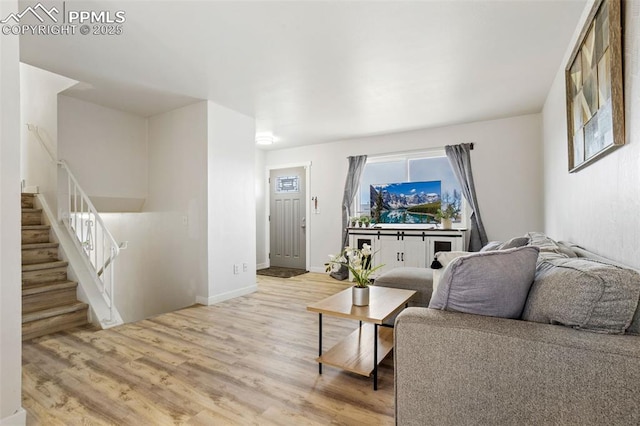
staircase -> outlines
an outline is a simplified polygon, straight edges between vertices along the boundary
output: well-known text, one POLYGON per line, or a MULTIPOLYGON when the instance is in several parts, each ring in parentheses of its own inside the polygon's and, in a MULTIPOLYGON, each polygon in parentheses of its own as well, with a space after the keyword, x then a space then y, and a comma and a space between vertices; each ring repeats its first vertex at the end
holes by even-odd
POLYGON ((67 279, 67 262, 61 261, 58 255, 58 244, 50 241, 50 227, 42 224, 42 210, 34 207, 34 194, 22 194, 22 341, 84 325, 88 323, 88 305, 77 300, 76 295, 77 283, 67 279))

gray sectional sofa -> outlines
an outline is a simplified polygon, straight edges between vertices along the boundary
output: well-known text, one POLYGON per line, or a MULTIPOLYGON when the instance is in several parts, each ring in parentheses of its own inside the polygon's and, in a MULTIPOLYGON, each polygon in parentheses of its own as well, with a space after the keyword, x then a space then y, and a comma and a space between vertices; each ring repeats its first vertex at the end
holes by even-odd
MULTIPOLYGON (((640 274, 574 246, 558 243, 539 233, 529 233, 529 244, 538 248, 534 280, 528 293, 520 318, 512 319, 420 307, 409 307, 396 318, 394 359, 396 424, 405 425, 640 425, 640 313, 638 307, 640 288, 640 274)), ((430 290, 420 287, 422 302, 430 290)), ((464 257, 457 264, 467 262, 464 257)))

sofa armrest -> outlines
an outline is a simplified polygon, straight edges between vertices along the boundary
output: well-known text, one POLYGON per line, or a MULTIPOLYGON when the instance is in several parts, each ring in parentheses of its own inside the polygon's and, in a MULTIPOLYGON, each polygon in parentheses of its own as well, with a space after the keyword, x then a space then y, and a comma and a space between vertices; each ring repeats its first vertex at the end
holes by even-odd
POLYGON ((394 356, 395 364, 396 421, 398 425, 455 424, 640 424, 640 337, 628 335, 606 335, 571 329, 567 327, 420 308, 408 308, 396 319, 394 356))

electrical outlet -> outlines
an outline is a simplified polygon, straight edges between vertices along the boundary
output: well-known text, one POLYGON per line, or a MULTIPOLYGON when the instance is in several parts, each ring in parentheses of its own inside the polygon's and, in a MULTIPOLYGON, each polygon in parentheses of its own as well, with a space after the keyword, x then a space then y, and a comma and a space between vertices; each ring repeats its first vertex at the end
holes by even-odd
POLYGON ((248 272, 248 262, 247 264, 246 262, 242 264, 242 268, 243 272, 248 272))
POLYGON ((234 274, 239 274, 240 268, 238 264, 234 264, 234 274))

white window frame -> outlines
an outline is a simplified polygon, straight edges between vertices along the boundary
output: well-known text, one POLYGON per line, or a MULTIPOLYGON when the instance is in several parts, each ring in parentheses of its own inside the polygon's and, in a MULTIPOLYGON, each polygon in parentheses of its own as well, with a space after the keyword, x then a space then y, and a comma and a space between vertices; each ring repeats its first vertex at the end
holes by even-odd
MULTIPOLYGON (((439 157, 446 157, 445 147, 427 150, 399 152, 368 156, 365 166, 369 164, 399 161, 404 160, 407 164, 405 182, 411 182, 409 178, 411 174, 410 168, 411 166, 410 160, 425 159, 439 157)), ((461 218, 460 222, 455 222, 451 225, 453 229, 469 229, 470 210, 466 198, 462 194, 461 210, 460 214, 461 218)), ((356 206, 360 209, 361 191, 359 183, 352 205, 356 206)), ((365 213, 362 211, 356 211, 357 217, 365 213)))

